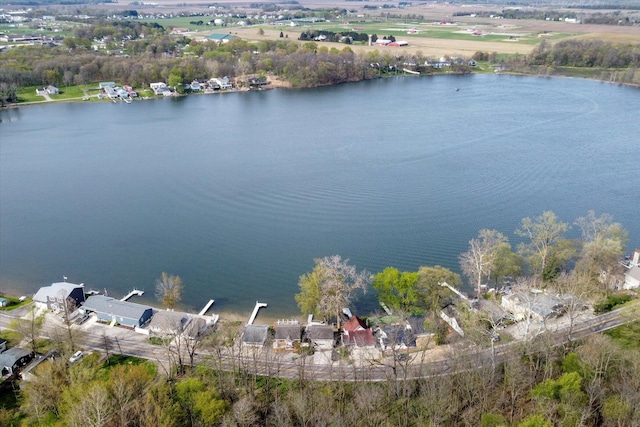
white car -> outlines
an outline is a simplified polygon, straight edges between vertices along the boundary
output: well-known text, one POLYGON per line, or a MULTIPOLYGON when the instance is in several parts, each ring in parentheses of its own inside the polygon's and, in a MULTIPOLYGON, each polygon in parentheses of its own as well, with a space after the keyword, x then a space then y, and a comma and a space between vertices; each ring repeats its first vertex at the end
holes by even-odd
POLYGON ((83 352, 81 351, 77 351, 70 357, 69 362, 72 363, 73 363, 79 360, 83 357, 83 352))

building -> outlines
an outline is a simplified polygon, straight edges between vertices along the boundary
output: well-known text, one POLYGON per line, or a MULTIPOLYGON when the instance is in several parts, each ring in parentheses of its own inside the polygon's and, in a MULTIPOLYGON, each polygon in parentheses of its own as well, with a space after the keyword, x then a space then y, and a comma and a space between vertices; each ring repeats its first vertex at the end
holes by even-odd
POLYGON ((241 340, 243 346, 258 347, 264 346, 268 336, 268 326, 264 325, 247 325, 242 335, 241 340))
POLYGON ((301 324, 295 320, 279 320, 275 326, 275 338, 273 348, 281 348, 292 349, 295 342, 301 343, 302 329, 301 324))
POLYGON ((4 339, 0 338, 0 353, 5 352, 7 348, 6 344, 8 342, 4 339))
POLYGON ((148 306, 119 300, 102 295, 93 295, 88 298, 82 307, 82 309, 85 313, 92 312, 96 314, 98 320, 130 327, 140 327, 147 323, 153 315, 153 309, 148 306))
POLYGON ((85 301, 84 284, 79 285, 67 282, 54 283, 49 286, 41 287, 36 293, 33 298, 36 307, 40 309, 45 309, 57 312, 64 312, 65 310, 70 313, 72 312, 85 301))
POLYGON ((0 354, 0 376, 17 374, 20 368, 26 365, 35 357, 35 353, 30 350, 17 347, 9 349, 0 354))
POLYGON ((366 323, 356 316, 352 316, 343 326, 342 341, 343 345, 361 347, 375 347, 375 339, 372 330, 367 327, 366 323))
POLYGON ((226 34, 214 33, 207 37, 207 40, 210 40, 215 42, 219 44, 223 43, 227 43, 232 39, 236 37, 236 36, 230 34, 226 34))
POLYGON ((315 348, 320 349, 333 349, 335 341, 334 332, 333 327, 328 325, 311 323, 313 324, 307 325, 305 333, 306 338, 315 348))
POLYGON ((623 287, 625 289, 631 289, 640 288, 640 249, 636 249, 633 253, 629 258, 629 263, 625 266, 628 268, 625 274, 625 281, 623 287))
POLYGON ((539 290, 534 289, 527 291, 516 291, 511 294, 502 296, 501 304, 504 309, 512 314, 516 321, 520 321, 530 317, 537 321, 543 321, 549 318, 561 316, 566 312, 566 304, 564 300, 558 297, 547 294, 539 290))

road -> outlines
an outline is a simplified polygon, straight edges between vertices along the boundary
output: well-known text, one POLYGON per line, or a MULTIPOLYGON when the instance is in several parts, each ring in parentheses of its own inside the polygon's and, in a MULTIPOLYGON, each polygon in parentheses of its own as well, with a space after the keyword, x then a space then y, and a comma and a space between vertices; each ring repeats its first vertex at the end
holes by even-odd
MULTIPOLYGON (((215 364, 225 370, 246 372, 259 375, 295 379, 321 380, 366 381, 404 380, 437 376, 475 368, 487 367, 517 356, 516 347, 521 341, 498 345, 491 349, 464 351, 458 348, 450 353, 442 353, 435 359, 429 350, 412 353, 407 360, 399 361, 390 356, 380 359, 364 358, 357 363, 310 363, 311 358, 285 353, 276 353, 268 348, 251 349, 225 348, 216 355, 200 349, 193 360, 197 364, 206 361, 215 364)), ((112 354, 121 354, 143 358, 154 361, 167 368, 171 362, 166 347, 149 344, 147 336, 122 328, 88 322, 80 326, 73 326, 74 340, 80 348, 105 353, 107 346, 112 354)), ((617 327, 639 319, 632 311, 624 308, 584 320, 575 322, 572 328, 565 326, 550 333, 552 345, 560 345, 617 327)), ((69 335, 65 324, 51 314, 47 314, 42 336, 62 340, 69 335)), ((20 312, 0 312, 0 327, 9 329, 10 323, 20 312)), ((183 361, 188 361, 188 357, 183 357, 183 361)))

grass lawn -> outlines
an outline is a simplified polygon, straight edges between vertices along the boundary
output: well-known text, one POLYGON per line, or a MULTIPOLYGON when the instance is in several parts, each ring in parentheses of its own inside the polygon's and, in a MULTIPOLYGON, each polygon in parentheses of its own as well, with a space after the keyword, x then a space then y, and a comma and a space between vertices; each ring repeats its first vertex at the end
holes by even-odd
POLYGON ((12 296, 8 296, 0 294, 0 298, 1 296, 7 300, 7 306, 0 308, 0 311, 11 311, 23 306, 28 305, 32 302, 32 298, 26 298, 22 301, 17 297, 12 296))

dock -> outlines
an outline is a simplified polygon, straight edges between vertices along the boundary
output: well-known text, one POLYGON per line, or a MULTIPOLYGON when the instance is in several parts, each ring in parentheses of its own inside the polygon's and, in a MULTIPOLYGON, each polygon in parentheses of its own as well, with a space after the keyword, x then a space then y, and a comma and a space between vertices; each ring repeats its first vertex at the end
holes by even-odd
POLYGON ((121 301, 126 301, 135 295, 141 296, 145 293, 144 292, 143 290, 138 290, 134 288, 131 292, 122 298, 121 297, 121 301))
POLYGON ((259 303, 257 300, 253 311, 248 323, 246 324, 248 325, 252 325, 255 320, 255 319, 260 308, 265 307, 267 307, 267 303, 259 303))
POLYGON ((212 298, 204 307, 199 313, 200 316, 204 316, 205 314, 213 304, 214 302, 214 300, 212 298))

